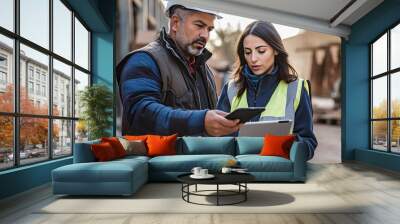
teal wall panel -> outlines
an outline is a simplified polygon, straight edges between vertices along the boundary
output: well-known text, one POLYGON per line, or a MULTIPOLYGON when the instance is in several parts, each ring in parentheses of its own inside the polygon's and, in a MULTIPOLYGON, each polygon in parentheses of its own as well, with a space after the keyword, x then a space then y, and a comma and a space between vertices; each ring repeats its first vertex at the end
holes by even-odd
POLYGON ((56 168, 62 166, 67 165, 72 163, 72 157, 57 160, 49 161, 43 163, 30 165, 10 170, 0 172, 0 199, 11 196, 13 195, 30 189, 47 183, 51 180, 51 171, 56 168))
POLYGON ((370 132, 369 116, 370 110, 370 100, 369 91, 370 87, 369 78, 370 73, 369 68, 369 44, 384 32, 395 24, 400 22, 400 0, 386 0, 356 23, 351 26, 351 34, 348 40, 343 40, 342 44, 343 80, 342 92, 343 98, 343 109, 342 113, 343 117, 342 130, 342 160, 356 160, 389 169, 398 170, 399 165, 393 165, 393 161, 398 161, 397 164, 400 164, 397 155, 385 153, 377 152, 369 150, 370 132))
POLYGON ((342 134, 344 147, 342 147, 342 160, 354 160, 354 149, 357 147, 367 148, 369 140, 369 85, 369 70, 368 49, 367 45, 355 45, 345 44, 342 51, 346 56, 344 57, 345 69, 343 86, 344 84, 345 93, 343 99, 343 113, 345 120, 342 124, 342 130, 346 130, 342 134))
MULTIPOLYGON (((106 85, 113 93, 115 100, 115 93, 114 95, 115 85, 114 69, 115 67, 115 52, 114 48, 115 30, 115 1, 109 0, 111 1, 98 1, 98 6, 99 10, 104 17, 107 24, 109 24, 110 29, 106 32, 93 32, 91 40, 92 46, 91 58, 92 62, 92 82, 93 84, 97 83, 106 85)), ((113 118, 112 116, 113 124, 109 130, 110 134, 115 135, 116 129, 116 115, 115 106, 113 106, 113 118)))
POLYGON ((366 163, 371 165, 376 166, 383 168, 388 169, 395 171, 400 172, 400 155, 377 151, 376 150, 360 149, 356 149, 355 152, 355 160, 366 163))

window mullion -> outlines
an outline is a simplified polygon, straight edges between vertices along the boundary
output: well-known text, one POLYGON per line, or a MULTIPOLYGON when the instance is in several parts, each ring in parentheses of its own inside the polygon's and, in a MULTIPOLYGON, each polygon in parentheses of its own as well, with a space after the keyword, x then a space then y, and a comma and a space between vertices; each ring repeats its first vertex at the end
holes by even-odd
MULTIPOLYGON (((20 114, 19 100, 20 102, 20 42, 18 38, 15 38, 14 41, 14 69, 13 67, 14 73, 14 110, 15 114, 20 114)), ((14 166, 19 166, 20 162, 19 148, 20 142, 20 118, 14 115, 14 136, 13 134, 14 142, 14 166)), ((20 32, 20 17, 19 13, 20 5, 20 0, 14 0, 14 30, 18 36, 20 32)))
MULTIPOLYGON (((390 118, 392 117, 391 108, 391 73, 387 74, 387 88, 388 90, 387 95, 388 101, 387 106, 388 114, 388 118, 390 118)), ((391 70, 390 69, 390 51, 391 47, 390 42, 390 34, 391 36, 390 28, 387 33, 387 71, 391 70)), ((388 124, 387 128, 388 132, 388 152, 391 152, 391 142, 392 142, 391 138, 391 134, 392 124, 391 126, 392 121, 390 120, 388 120, 388 124)))
POLYGON ((372 121, 374 117, 373 116, 373 95, 374 91, 373 78, 373 52, 373 45, 371 45, 370 48, 370 85, 370 120, 371 118, 370 127, 370 148, 373 149, 373 129, 374 121, 372 121))
MULTIPOLYGON (((49 55, 49 62, 48 81, 49 85, 48 86, 49 95, 48 93, 49 102, 49 108, 48 112, 50 117, 49 116, 48 125, 48 145, 49 159, 53 159, 53 137, 52 139, 53 133, 53 117, 52 119, 53 113, 53 96, 52 92, 53 88, 53 59, 52 55, 49 55)), ((50 52, 53 52, 53 0, 49 0, 49 48, 50 52)))
MULTIPOLYGON (((72 39, 71 37, 72 44, 71 42, 72 50, 71 48, 72 62, 73 66, 71 67, 72 71, 71 76, 71 89, 72 93, 71 97, 72 102, 71 109, 71 117, 76 118, 75 113, 75 87, 75 23, 74 19, 75 17, 75 13, 76 12, 72 11, 71 21, 72 25, 72 33, 71 31, 72 39)), ((74 154, 75 132, 76 121, 74 119, 71 123, 72 127, 71 134, 71 145, 72 155, 74 154)))

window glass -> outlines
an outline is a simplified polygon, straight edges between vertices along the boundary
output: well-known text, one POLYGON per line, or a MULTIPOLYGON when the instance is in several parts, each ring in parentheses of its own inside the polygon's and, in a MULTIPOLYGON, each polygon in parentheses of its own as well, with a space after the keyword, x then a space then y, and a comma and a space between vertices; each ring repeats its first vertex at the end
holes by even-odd
POLYGON ((20 163, 23 164, 34 163, 40 161, 49 159, 48 150, 48 119, 39 118, 21 117, 20 120, 20 153, 19 151, 20 159, 20 163))
POLYGON ((21 43, 20 60, 20 107, 21 113, 28 114, 33 114, 48 115, 48 106, 49 102, 48 91, 48 56, 22 44, 21 43), (35 86, 34 94, 30 94, 27 84, 28 76, 26 67, 31 67, 35 71, 34 88, 35 86), (34 105, 32 102, 32 100, 36 102, 34 105))
POLYGON ((55 59, 53 61, 53 115, 65 117, 72 117, 72 90, 71 85, 72 83, 71 66, 65 64, 55 59))
POLYGON ((372 118, 376 119, 377 118, 387 118, 387 77, 385 76, 373 80, 373 92, 372 94, 373 98, 372 97, 373 105, 373 114, 372 118))
POLYGON ((72 35, 72 12, 59 0, 53 0, 53 19, 54 17, 53 26, 53 51, 71 61, 72 35))
POLYGON ((0 112, 14 112, 14 82, 13 61, 14 56, 13 53, 13 40, 4 36, 0 34, 0 112))
POLYGON ((400 72, 396 73, 391 75, 391 117, 396 118, 400 118, 400 88, 399 90, 400 84, 400 72))
POLYGON ((13 4, 14 0, 0 0, 0 26, 7 29, 11 31, 14 31, 14 25, 13 21, 14 13, 14 8, 13 4))
POLYGON ((75 17, 75 63, 84 68, 89 70, 89 33, 79 20, 75 17))
POLYGON ((399 68, 400 66, 400 24, 391 30, 391 69, 399 68))
POLYGON ((372 122, 372 135, 373 145, 373 149, 384 151, 387 151, 387 121, 376 121, 372 122))
POLYGON ((80 95, 83 90, 89 85, 89 75, 77 69, 75 69, 75 117, 80 117, 82 108, 80 106, 80 95))
POLYGON ((394 120, 392 121, 391 122, 391 152, 400 153, 400 120, 394 120))
POLYGON ((9 116, 1 116, 0 114, 0 122, 1 126, 0 131, 0 170, 8 168, 13 166, 14 162, 14 154, 13 150, 14 146, 13 142, 14 132, 13 117, 9 116))
POLYGON ((54 158, 69 155, 73 154, 72 153, 72 121, 70 120, 60 120, 58 119, 53 121, 53 156, 54 158))
POLYGON ((380 74, 387 71, 387 34, 385 34, 376 41, 373 45, 372 68, 373 66, 373 76, 380 74))
POLYGON ((20 0, 20 31, 22 36, 31 41, 43 47, 48 49, 49 45, 49 0, 20 0))
POLYGON ((88 140, 88 133, 87 122, 86 124, 85 120, 77 120, 79 121, 75 121, 75 142, 83 142, 88 140))

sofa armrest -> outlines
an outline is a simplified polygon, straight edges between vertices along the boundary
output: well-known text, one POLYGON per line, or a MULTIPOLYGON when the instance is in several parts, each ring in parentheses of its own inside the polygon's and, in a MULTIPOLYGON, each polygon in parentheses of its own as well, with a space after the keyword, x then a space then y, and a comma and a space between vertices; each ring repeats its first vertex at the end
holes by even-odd
POLYGON ((95 162, 96 160, 91 150, 91 146, 92 144, 96 144, 100 142, 99 140, 94 140, 96 141, 92 141, 80 143, 75 143, 74 148, 73 159, 73 163, 78 163, 95 162))
POLYGON ((295 141, 292 145, 290 152, 290 159, 293 163, 293 177, 294 181, 304 181, 306 180, 307 160, 307 150, 306 146, 304 142, 295 141))

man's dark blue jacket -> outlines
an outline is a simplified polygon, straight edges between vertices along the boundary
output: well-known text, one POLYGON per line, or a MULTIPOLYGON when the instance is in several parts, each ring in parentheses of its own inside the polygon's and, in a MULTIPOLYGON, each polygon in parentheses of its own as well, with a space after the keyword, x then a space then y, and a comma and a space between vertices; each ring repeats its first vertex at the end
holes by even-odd
MULTIPOLYGON (((199 100, 203 102, 201 107, 192 110, 181 108, 172 108, 171 106, 163 104, 161 95, 162 87, 162 81, 159 68, 155 60, 147 52, 137 52, 127 58, 117 73, 117 78, 120 89, 120 94, 124 112, 123 122, 128 122, 129 130, 123 130, 123 134, 131 134, 135 135, 148 134, 168 135, 176 133, 180 135, 204 135, 204 121, 205 115, 208 109, 214 109, 216 105, 207 105, 207 103, 211 104, 207 98, 206 87, 199 88, 203 83, 199 78, 190 85, 197 86, 196 93, 199 94, 199 100)), ((160 33, 160 38, 165 37, 164 41, 168 41, 169 45, 174 46, 174 55, 180 56, 175 44, 166 34, 164 30, 160 33)), ((201 56, 208 54, 204 60, 209 58, 212 54, 205 50, 201 56)), ((197 77, 204 74, 196 73, 197 77)), ((202 61, 197 60, 200 56, 198 56, 195 61, 202 61)), ((215 86, 213 86, 213 91, 215 91, 215 86)))

